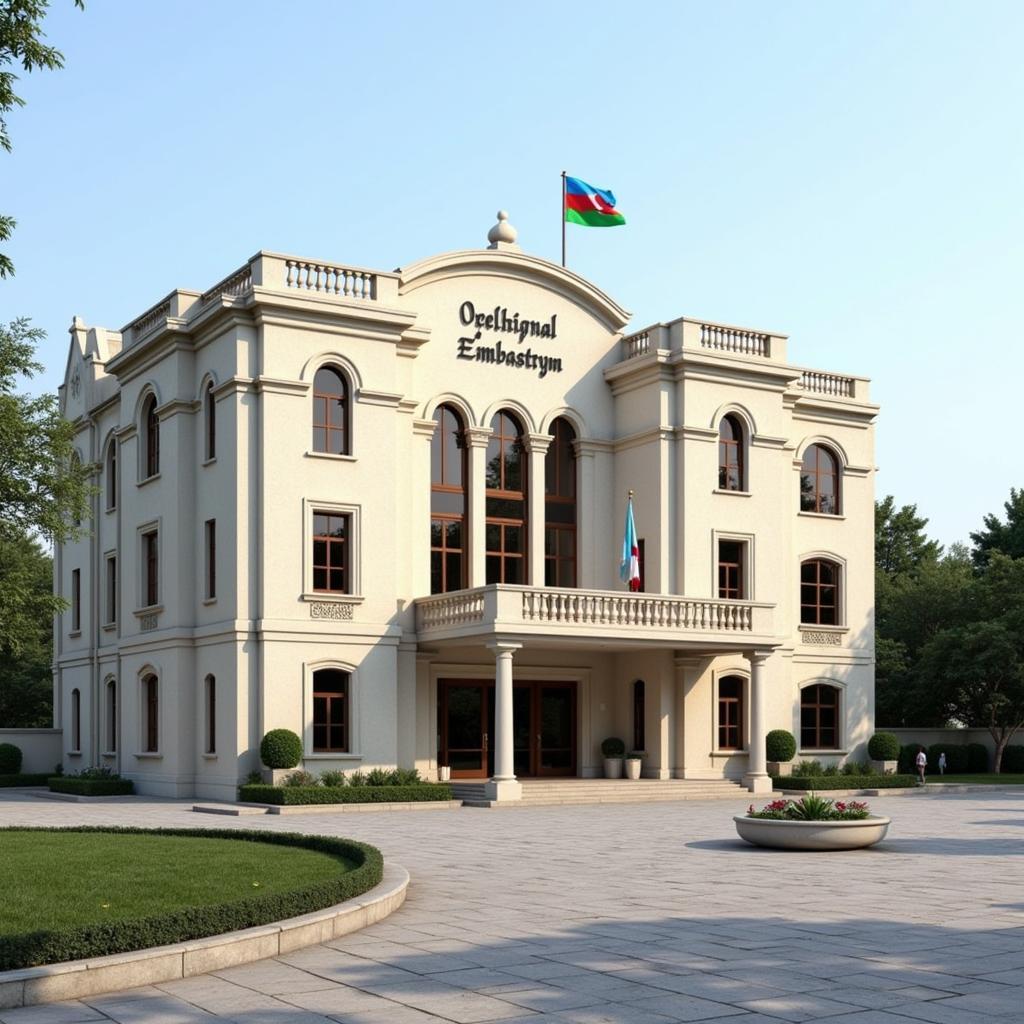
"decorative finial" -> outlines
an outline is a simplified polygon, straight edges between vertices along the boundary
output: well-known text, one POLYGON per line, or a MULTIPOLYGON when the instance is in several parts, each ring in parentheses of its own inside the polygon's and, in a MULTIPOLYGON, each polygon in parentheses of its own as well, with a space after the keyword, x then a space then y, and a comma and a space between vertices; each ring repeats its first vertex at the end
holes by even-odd
POLYGON ((628 492, 628 496, 631 500, 634 496, 634 491, 635 490, 631 489, 628 492))
POLYGON ((519 247, 516 243, 518 232, 508 221, 508 213, 500 209, 497 214, 498 221, 490 230, 487 236, 489 244, 488 249, 519 251, 519 247))

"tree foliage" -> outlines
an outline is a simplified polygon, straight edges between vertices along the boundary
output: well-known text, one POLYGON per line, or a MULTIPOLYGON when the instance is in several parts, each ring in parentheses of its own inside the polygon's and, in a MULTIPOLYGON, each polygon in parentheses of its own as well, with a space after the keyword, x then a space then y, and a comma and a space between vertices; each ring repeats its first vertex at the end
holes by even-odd
POLYGON ((1010 498, 1004 505, 1007 520, 1003 522, 996 514, 988 514, 983 517, 984 529, 971 533, 971 539, 974 544, 972 555, 975 565, 982 569, 987 566, 993 553, 1000 552, 1014 559, 1024 558, 1024 489, 1011 488, 1010 498))
POLYGON ((876 568, 891 577, 920 571, 923 567, 935 564, 942 551, 941 545, 936 541, 929 539, 924 531, 929 520, 917 516, 917 505, 907 505, 897 509, 892 494, 875 504, 875 550, 876 568))

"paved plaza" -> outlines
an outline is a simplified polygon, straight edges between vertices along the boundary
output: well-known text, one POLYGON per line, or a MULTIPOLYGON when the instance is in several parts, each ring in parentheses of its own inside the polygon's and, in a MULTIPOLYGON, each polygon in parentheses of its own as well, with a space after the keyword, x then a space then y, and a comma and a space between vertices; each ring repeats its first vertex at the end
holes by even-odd
POLYGON ((423 1024, 503 1021, 507 1024, 656 1024, 729 1018, 746 1023, 829 1020, 833 1024, 967 1024, 1024 1018, 1024 793, 998 791, 873 799, 873 810, 893 817, 889 840, 873 850, 844 853, 794 853, 753 849, 737 840, 731 819, 748 801, 716 800, 661 804, 233 818, 194 814, 189 803, 163 801, 71 805, 0 793, 0 825, 114 824, 259 828, 347 835, 376 845, 413 876, 407 903, 387 921, 333 943, 205 976, 73 1002, 0 1011, 2 1024, 69 1024, 110 1019, 125 1024, 185 1024, 218 1018, 258 1024, 423 1024))

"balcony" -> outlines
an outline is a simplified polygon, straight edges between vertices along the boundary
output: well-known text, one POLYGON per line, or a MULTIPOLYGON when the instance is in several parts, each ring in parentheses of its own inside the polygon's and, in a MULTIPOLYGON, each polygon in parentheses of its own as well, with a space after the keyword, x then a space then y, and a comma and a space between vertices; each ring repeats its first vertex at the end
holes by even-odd
POLYGON ((422 598, 416 601, 417 632, 420 642, 449 641, 479 642, 489 637, 528 638, 535 642, 613 647, 658 646, 698 646, 710 649, 739 649, 773 643, 773 604, 745 601, 693 598, 655 594, 501 585, 488 586, 422 598))

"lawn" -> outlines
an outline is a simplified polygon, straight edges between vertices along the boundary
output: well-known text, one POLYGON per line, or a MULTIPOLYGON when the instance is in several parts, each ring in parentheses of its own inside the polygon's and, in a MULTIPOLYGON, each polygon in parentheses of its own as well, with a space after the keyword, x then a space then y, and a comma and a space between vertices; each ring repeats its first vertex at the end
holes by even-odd
POLYGON ((1004 773, 1000 774, 990 773, 976 773, 974 774, 948 774, 944 775, 930 774, 926 776, 928 783, 947 783, 991 785, 995 784, 1004 785, 1024 785, 1024 774, 1004 773))
POLYGON ((0 936, 148 917, 189 908, 219 905, 242 899, 291 891, 331 881, 352 870, 355 863, 336 855, 298 847, 223 838, 137 834, 0 830, 0 892, 2 896, 0 936))

